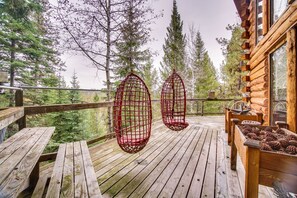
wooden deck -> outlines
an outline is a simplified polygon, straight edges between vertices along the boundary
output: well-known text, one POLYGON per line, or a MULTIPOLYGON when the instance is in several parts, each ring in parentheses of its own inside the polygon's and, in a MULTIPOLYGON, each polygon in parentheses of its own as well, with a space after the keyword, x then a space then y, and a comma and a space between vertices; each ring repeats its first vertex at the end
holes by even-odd
MULTIPOLYGON (((211 197, 243 197, 242 193, 244 186, 243 180, 244 176, 243 167, 239 167, 237 172, 230 170, 230 148, 226 142, 226 135, 223 131, 224 125, 224 117, 220 116, 213 116, 211 117, 196 117, 188 118, 190 125, 187 129, 179 132, 170 131, 161 123, 156 123, 153 127, 152 136, 147 146, 140 153, 134 154, 127 154, 120 149, 115 140, 111 140, 100 145, 90 148, 91 156, 97 177, 101 192, 104 197, 211 197)), ((259 197, 274 197, 273 193, 270 188, 260 187, 259 197)), ((44 176, 49 175, 52 168, 42 168, 44 176)), ((40 177, 45 180, 46 177, 40 177)), ((41 181, 38 185, 42 185, 41 181)))

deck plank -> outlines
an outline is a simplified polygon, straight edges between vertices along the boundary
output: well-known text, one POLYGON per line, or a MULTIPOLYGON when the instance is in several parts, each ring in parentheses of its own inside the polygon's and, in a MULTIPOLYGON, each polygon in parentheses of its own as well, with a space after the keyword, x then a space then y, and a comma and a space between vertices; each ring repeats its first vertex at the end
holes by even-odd
MULTIPOLYGON (((170 163, 154 183, 150 188, 148 192, 145 195, 145 197, 150 197, 155 195, 159 195, 162 190, 163 190, 168 183, 170 187, 173 187, 175 182, 176 186, 179 180, 179 179, 182 174, 182 172, 188 163, 189 160, 202 134, 203 131, 204 130, 198 127, 194 129, 194 136, 187 148, 186 149, 184 144, 183 149, 185 149, 184 153, 182 153, 182 149, 178 152, 182 154, 182 156, 181 157, 175 156, 176 159, 172 160, 170 163)), ((175 190, 173 189, 172 193, 175 190)))
MULTIPOLYGON (((139 155, 132 155, 128 153, 124 153, 126 154, 111 163, 107 164, 105 167, 98 169, 95 168, 97 178, 98 177, 100 177, 111 170, 112 170, 117 167, 123 167, 129 163, 133 162, 139 155)), ((154 147, 160 142, 166 141, 168 137, 168 134, 167 137, 165 133, 163 134, 161 134, 161 136, 150 141, 150 142, 144 149, 141 153, 142 155, 149 151, 152 147, 154 147)))
MULTIPOLYGON (((192 127, 186 132, 191 134, 190 135, 186 140, 183 145, 179 146, 181 147, 176 147, 158 164, 157 165, 154 169, 133 192, 133 194, 128 195, 133 198, 143 197, 146 193, 148 191, 152 192, 153 193, 148 196, 150 197, 153 195, 158 194, 175 168, 182 158, 184 154, 192 142, 196 134, 196 127, 192 127), (161 187, 160 189, 158 188, 161 187)), ((131 188, 127 186, 130 190, 131 192, 131 188)))
MULTIPOLYGON (((118 180, 116 184, 111 187, 106 193, 112 196, 117 194, 128 184, 134 189, 138 186, 141 181, 155 168, 155 164, 157 164, 165 158, 175 147, 179 147, 183 144, 190 134, 185 131, 179 132, 172 142, 169 142, 169 145, 162 150, 159 150, 152 155, 149 156, 146 160, 148 164, 146 165, 141 166, 137 166, 131 171, 119 180, 118 180)), ((121 195, 122 196, 127 196, 127 195, 124 190, 123 192, 122 190, 121 195)), ((177 132, 173 132, 171 133, 175 133, 177 132)), ((129 191, 132 189, 128 189, 129 191)))
POLYGON ((50 194, 48 193, 46 196, 46 198, 56 198, 60 196, 60 189, 62 181, 63 169, 65 159, 66 151, 66 144, 61 144, 59 147, 59 148, 56 160, 53 171, 54 174, 51 177, 51 182, 48 188, 48 192, 51 192, 50 194))
POLYGON ((194 176, 194 174, 196 167, 200 160, 201 155, 202 157, 203 148, 207 145, 210 140, 211 136, 211 133, 208 133, 208 129, 204 129, 206 134, 204 141, 197 147, 193 156, 194 156, 190 161, 188 165, 185 170, 185 171, 180 180, 173 194, 173 197, 186 197, 188 192, 189 187, 190 189, 192 179, 194 176))
POLYGON ((188 192, 187 197, 200 197, 203 185, 207 164, 208 157, 209 153, 211 140, 214 135, 213 131, 210 129, 208 129, 208 133, 210 134, 209 139, 206 139, 206 140, 201 153, 197 166, 195 170, 194 175, 192 180, 191 185, 188 192))
POLYGON ((86 178, 84 170, 84 163, 82 157, 82 153, 81 146, 80 142, 74 142, 74 182, 74 189, 75 189, 74 193, 75 197, 79 197, 81 198, 88 197, 88 195, 86 183, 86 178))
POLYGON ((189 165, 189 167, 193 167, 193 165, 190 165, 195 163, 195 159, 198 155, 198 159, 199 157, 201 149, 205 140, 207 130, 202 128, 198 129, 201 131, 201 135, 199 138, 199 140, 192 152, 191 155, 186 155, 181 164, 179 164, 179 165, 169 179, 159 195, 159 197, 172 197, 173 194, 179 182, 182 177, 188 177, 189 179, 189 183, 188 187, 190 185, 190 181, 192 177, 188 173, 187 175, 186 169, 189 165))
POLYGON ((216 172, 216 164, 217 142, 217 130, 215 129, 213 129, 213 136, 211 141, 209 154, 207 164, 206 173, 205 171, 205 176, 203 184, 202 192, 201 196, 204 197, 215 197, 215 190, 216 174, 212 174, 216 172))
POLYGON ((60 196, 63 197, 73 197, 74 195, 74 186, 73 165, 73 143, 67 143, 66 146, 66 150, 64 163, 64 167, 62 180, 62 184, 60 192, 60 196))
POLYGON ((217 144, 217 157, 216 176, 216 193, 215 197, 221 198, 226 197, 226 198, 229 197, 228 190, 227 182, 226 167, 225 161, 226 159, 226 152, 223 150, 225 149, 224 144, 225 139, 224 138, 224 129, 219 128, 217 144))

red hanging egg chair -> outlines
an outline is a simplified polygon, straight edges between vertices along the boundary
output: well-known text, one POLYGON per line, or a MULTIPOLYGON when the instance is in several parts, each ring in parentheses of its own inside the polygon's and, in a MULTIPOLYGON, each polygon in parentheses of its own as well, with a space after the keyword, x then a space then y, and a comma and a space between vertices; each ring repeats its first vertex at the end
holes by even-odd
POLYGON ((172 75, 168 77, 164 83, 162 88, 161 99, 161 110, 163 122, 168 128, 175 131, 179 131, 185 129, 189 124, 185 121, 186 109, 186 93, 184 84, 182 79, 174 70, 172 75))
POLYGON ((152 112, 150 95, 147 87, 141 78, 136 75, 131 73, 123 80, 117 89, 113 109, 113 114, 114 128, 116 135, 118 144, 123 151, 130 153, 135 153, 143 149, 146 145, 150 137, 151 132, 152 118, 152 112))

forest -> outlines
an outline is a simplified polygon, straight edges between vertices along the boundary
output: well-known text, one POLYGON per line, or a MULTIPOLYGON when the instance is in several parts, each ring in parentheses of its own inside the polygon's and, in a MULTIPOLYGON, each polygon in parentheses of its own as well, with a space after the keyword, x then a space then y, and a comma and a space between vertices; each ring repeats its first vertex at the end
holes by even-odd
MULTIPOLYGON (((185 27, 177 6, 176 0, 173 0, 170 24, 166 27, 167 33, 163 43, 163 58, 158 66, 154 65, 155 51, 148 47, 152 39, 150 24, 157 23, 163 13, 156 13, 151 7, 149 0, 87 0, 65 1, 59 0, 54 3, 50 1, 24 0, 0 0, 0 71, 8 73, 9 82, 3 85, 14 87, 30 86, 39 87, 72 88, 68 90, 40 89, 24 89, 24 105, 68 104, 107 101, 112 101, 117 85, 132 71, 142 78, 150 91, 152 99, 159 99, 162 83, 171 73, 175 69, 184 80, 187 92, 187 98, 207 98, 210 90, 215 91, 216 98, 241 98, 240 91, 244 84, 240 67, 243 63, 240 58, 242 51, 241 46, 242 42, 241 35, 243 31, 239 24, 228 25, 226 28, 232 33, 231 39, 217 38, 217 42, 221 45, 222 52, 225 58, 221 64, 220 71, 217 71, 205 47, 203 39, 197 27, 185 27), (104 89, 97 91, 79 91, 80 86, 76 71, 74 71, 70 85, 66 85, 63 75, 66 66, 61 58, 62 53, 71 53, 85 56, 98 71, 103 71, 105 75, 104 89), (189 33, 185 34, 185 28, 189 28, 189 33)), ((112 131, 111 109, 92 109, 90 110, 72 111, 32 116, 28 118, 28 126, 55 126, 56 130, 47 149, 49 151, 54 151, 60 143, 86 139, 104 134, 112 131)), ((0 108, 11 106, 15 105, 13 90, 0 91, 0 108)), ((220 108, 220 104, 208 104, 204 107, 211 112, 220 108)), ((6 134, 7 138, 16 131, 16 126, 10 126, 6 134)), ((157 119, 160 113, 156 105, 153 116, 157 119)), ((189 106, 190 111, 194 106, 189 106)))

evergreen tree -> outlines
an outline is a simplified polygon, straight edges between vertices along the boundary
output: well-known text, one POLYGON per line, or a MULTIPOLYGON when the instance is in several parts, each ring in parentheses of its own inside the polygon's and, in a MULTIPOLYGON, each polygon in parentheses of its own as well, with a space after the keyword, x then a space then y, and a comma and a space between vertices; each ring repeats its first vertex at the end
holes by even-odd
MULTIPOLYGON (((30 85, 39 85, 43 83, 42 81, 46 76, 54 73, 55 71, 54 67, 58 64, 60 60, 56 58, 57 53, 53 47, 53 41, 48 36, 42 18, 43 10, 43 6, 40 2, 33 0, 4 0, 0 2, 0 65, 3 71, 8 71, 10 75, 10 86, 15 86, 16 81, 23 84, 30 85)), ((14 104, 11 97, 10 105, 14 104)))
POLYGON ((150 36, 150 31, 149 25, 153 18, 148 18, 151 17, 152 10, 150 7, 146 6, 147 0, 129 0, 125 2, 124 15, 124 21, 121 27, 121 36, 119 40, 116 45, 116 55, 117 57, 115 71, 115 78, 119 79, 123 78, 132 71, 134 71, 139 74, 141 73, 146 62, 148 61, 150 53, 148 49, 144 47, 148 43, 150 36))
POLYGON ((242 45, 243 41, 241 38, 241 35, 243 31, 239 24, 235 24, 237 25, 228 25, 226 29, 232 31, 232 35, 230 40, 224 39, 226 38, 220 38, 216 40, 221 44, 223 53, 225 57, 225 59, 222 64, 221 67, 222 81, 223 79, 224 84, 223 88, 222 95, 226 97, 231 97, 240 96, 240 91, 243 86, 243 81, 242 83, 241 77, 246 74, 241 72, 241 67, 240 69, 241 62, 241 58, 240 58, 243 51, 241 48, 241 43, 242 45))
POLYGON ((185 63, 185 49, 186 43, 185 36, 183 33, 183 23, 179 14, 177 8, 176 0, 174 0, 173 3, 173 8, 171 17, 171 21, 169 27, 167 27, 167 35, 166 33, 167 38, 165 39, 165 43, 163 46, 164 55, 163 60, 161 63, 161 75, 163 79, 165 79, 172 73, 173 69, 175 69, 184 77, 186 76, 185 71, 186 68, 185 63))
POLYGON ((152 99, 153 98, 157 98, 159 94, 158 91, 158 74, 156 69, 154 68, 153 67, 153 61, 151 56, 148 61, 144 66, 142 73, 143 77, 143 79, 151 94, 152 99))

